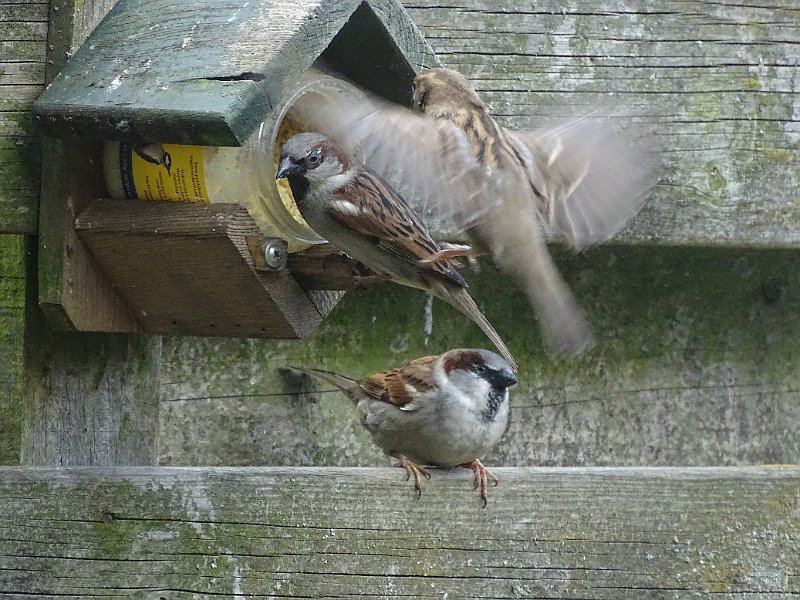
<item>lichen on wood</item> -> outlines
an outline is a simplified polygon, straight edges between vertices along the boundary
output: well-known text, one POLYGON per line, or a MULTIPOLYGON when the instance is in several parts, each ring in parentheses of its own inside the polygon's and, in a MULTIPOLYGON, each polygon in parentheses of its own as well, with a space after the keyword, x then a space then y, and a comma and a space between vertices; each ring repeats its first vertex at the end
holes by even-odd
POLYGON ((235 596, 298 597, 531 598, 535 597, 608 599, 723 596, 731 600, 785 598, 800 593, 800 470, 794 468, 664 469, 497 469, 500 485, 492 489, 488 507, 483 509, 466 470, 434 471, 419 500, 398 469, 285 468, 249 469, 196 468, 44 469, 0 469, 0 545, 4 559, 2 593, 101 595, 134 594, 144 598, 235 596))
MULTIPOLYGON (((598 344, 581 358, 557 361, 545 353, 534 317, 522 293, 484 261, 480 275, 465 271, 473 295, 518 358, 520 383, 511 390, 512 419, 508 433, 487 459, 493 465, 700 465, 799 462, 800 383, 795 365, 800 355, 800 258, 792 251, 749 251, 614 247, 597 248, 576 256, 558 251, 555 259, 596 331, 598 344)), ((465 325, 458 312, 434 299, 432 336, 425 333, 425 293, 384 283, 364 293, 345 297, 311 339, 290 343, 237 340, 165 338, 162 364, 160 438, 161 462, 178 465, 204 464, 383 465, 388 463, 358 425, 352 404, 329 386, 281 373, 289 365, 317 366, 357 377, 452 347, 488 347, 488 341, 475 326, 465 325)))
POLYGON ((0 354, 3 358, 0 362, 0 465, 18 464, 20 457, 20 445, 22 425, 22 398, 24 382, 24 337, 27 253, 28 246, 24 237, 17 235, 0 235, 0 354))

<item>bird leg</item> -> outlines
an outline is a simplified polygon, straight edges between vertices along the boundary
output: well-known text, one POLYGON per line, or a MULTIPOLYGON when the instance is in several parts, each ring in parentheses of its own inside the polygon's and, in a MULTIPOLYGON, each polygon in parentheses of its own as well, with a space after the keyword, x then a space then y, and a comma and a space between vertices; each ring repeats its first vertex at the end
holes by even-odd
POLYGON ((389 274, 373 274, 371 275, 353 275, 351 279, 351 287, 355 289, 363 289, 373 284, 392 280, 389 274))
POLYGON ((469 257, 473 256, 472 248, 468 245, 439 242, 440 250, 437 252, 433 253, 426 258, 419 261, 421 264, 425 264, 449 261, 455 258, 463 256, 469 257))
POLYGON ((488 482, 490 479, 494 487, 498 485, 498 480, 496 476, 477 459, 472 461, 458 466, 472 470, 474 477, 474 485, 473 489, 480 489, 480 495, 483 502, 484 509, 488 502, 488 482))
POLYGON ((440 250, 419 261, 421 265, 443 262, 453 262, 456 266, 461 267, 460 263, 454 259, 462 256, 466 257, 469 264, 473 271, 479 272, 479 264, 477 260, 477 254, 471 246, 467 245, 444 242, 439 242, 440 250))
POLYGON ((406 456, 398 452, 393 452, 389 455, 396 459, 400 462, 396 466, 406 469, 408 481, 413 474, 414 480, 414 486, 417 493, 417 498, 421 498, 421 476, 423 476, 429 480, 431 476, 428 470, 414 462, 406 456))

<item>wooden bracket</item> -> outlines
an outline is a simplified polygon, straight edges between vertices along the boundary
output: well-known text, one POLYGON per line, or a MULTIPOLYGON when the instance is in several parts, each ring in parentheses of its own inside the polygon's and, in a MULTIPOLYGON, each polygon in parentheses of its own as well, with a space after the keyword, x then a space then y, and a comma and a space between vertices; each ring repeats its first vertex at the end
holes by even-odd
POLYGON ((94 200, 79 213, 75 222, 76 232, 125 301, 142 330, 150 333, 260 337, 290 339, 305 337, 317 327, 325 315, 287 269, 256 269, 246 238, 260 238, 257 226, 245 209, 237 205, 223 204, 206 205, 118 200, 94 200))

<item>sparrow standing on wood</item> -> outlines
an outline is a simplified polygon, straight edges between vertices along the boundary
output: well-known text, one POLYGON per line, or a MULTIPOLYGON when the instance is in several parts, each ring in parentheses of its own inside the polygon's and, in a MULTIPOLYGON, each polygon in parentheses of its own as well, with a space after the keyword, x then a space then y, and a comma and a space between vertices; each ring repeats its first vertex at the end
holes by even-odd
MULTIPOLYGON (((363 103, 332 96, 297 106, 302 118, 335 139, 349 152, 358 152, 366 166, 388 179, 431 230, 464 230, 473 248, 490 254, 499 268, 513 277, 532 303, 548 346, 556 354, 576 354, 592 344, 593 336, 586 318, 553 263, 545 243, 544 226, 576 250, 609 238, 640 210, 647 193, 657 180, 654 156, 641 144, 635 144, 633 132, 623 130, 620 121, 596 111, 547 130, 509 131, 497 123, 468 81, 454 70, 433 67, 417 76, 413 86, 413 112, 366 96, 363 103)), ((464 253, 463 249, 447 248, 427 260, 449 259, 464 253)))
POLYGON ((485 507, 489 480, 496 486, 497 478, 478 460, 499 441, 506 429, 509 415, 508 388, 517 382, 510 365, 495 353, 480 349, 454 349, 439 355, 419 358, 400 368, 379 372, 358 381, 332 372, 305 368, 298 369, 333 385, 345 393, 358 409, 362 425, 368 430, 376 444, 389 456, 396 458, 414 482, 417 493, 421 493, 421 477, 431 477, 424 465, 447 467, 458 466, 471 469, 485 507))
POLYGON ((378 278, 429 291, 458 309, 476 323, 493 342, 515 371, 516 365, 511 354, 500 337, 466 291, 467 284, 448 259, 424 262, 442 251, 442 247, 433 240, 427 229, 399 195, 381 178, 351 158, 333 141, 314 133, 300 133, 287 140, 283 146, 277 178, 287 177, 299 211, 311 228, 335 246, 376 273, 378 278))

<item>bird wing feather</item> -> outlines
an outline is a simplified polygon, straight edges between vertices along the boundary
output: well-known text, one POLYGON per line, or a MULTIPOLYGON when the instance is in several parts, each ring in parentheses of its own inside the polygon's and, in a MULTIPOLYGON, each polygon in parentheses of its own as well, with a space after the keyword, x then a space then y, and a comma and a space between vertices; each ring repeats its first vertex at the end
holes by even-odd
POLYGON ((473 156, 464 133, 451 123, 415 113, 409 109, 372 97, 354 87, 353 94, 308 95, 294 105, 291 114, 308 127, 334 139, 350 154, 371 170, 380 174, 403 198, 428 227, 441 239, 454 239, 499 203, 500 199, 492 191, 491 181, 484 167, 473 156), (359 94, 363 101, 353 102, 354 94, 359 94))
POLYGON ((339 210, 336 202, 330 203, 327 209, 331 217, 341 225, 375 240, 376 244, 384 250, 422 269, 435 272, 460 285, 466 284, 449 261, 419 262, 429 258, 441 249, 433 239, 425 226, 406 203, 378 176, 367 170, 360 170, 345 186, 333 192, 332 196, 356 206, 358 210, 339 210))
POLYGON ((433 355, 419 358, 402 367, 376 373, 360 381, 359 384, 366 394, 376 399, 400 407, 407 406, 420 397, 427 394, 436 389, 432 368, 439 355, 433 355))
POLYGON ((658 179, 656 156, 643 140, 640 133, 620 119, 603 114, 601 109, 551 128, 535 130, 505 131, 509 138, 518 145, 519 152, 529 158, 524 164, 531 186, 541 192, 537 197, 537 207, 542 218, 552 231, 574 248, 579 249, 608 239, 641 209, 649 191, 658 179))

